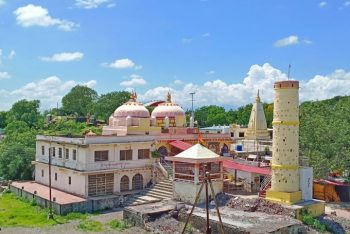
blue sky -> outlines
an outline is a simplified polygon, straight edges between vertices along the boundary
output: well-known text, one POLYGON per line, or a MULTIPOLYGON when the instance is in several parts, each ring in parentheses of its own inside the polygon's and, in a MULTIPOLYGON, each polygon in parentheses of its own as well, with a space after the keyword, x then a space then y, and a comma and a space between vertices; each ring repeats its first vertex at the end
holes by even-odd
POLYGON ((186 107, 190 105, 188 92, 195 91, 197 105, 215 104, 233 108, 251 102, 258 88, 262 89, 262 99, 270 102, 273 97, 272 84, 275 80, 286 79, 288 64, 292 64, 291 77, 302 82, 300 97, 302 101, 330 98, 336 95, 348 95, 350 91, 350 66, 349 62, 350 46, 350 1, 343 0, 321 1, 309 1, 189 0, 166 1, 158 0, 52 0, 48 1, 0 0, 0 110, 7 110, 13 102, 21 98, 41 99, 43 109, 53 107, 75 84, 85 84, 97 90, 100 94, 115 90, 136 89, 142 102, 165 98, 165 93, 170 90, 177 102, 186 107))

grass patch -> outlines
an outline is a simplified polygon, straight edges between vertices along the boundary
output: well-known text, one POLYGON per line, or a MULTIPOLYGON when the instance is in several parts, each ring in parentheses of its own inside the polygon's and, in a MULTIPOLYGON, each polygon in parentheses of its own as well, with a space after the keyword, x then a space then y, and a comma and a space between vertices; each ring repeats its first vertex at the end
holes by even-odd
POLYGON ((322 232, 326 232, 327 231, 327 227, 326 225, 321 223, 318 219, 315 218, 305 210, 301 212, 301 221, 305 224, 313 228, 318 231, 322 232))
POLYGON ((133 225, 133 224, 126 220, 120 220, 116 219, 111 221, 107 224, 113 229, 115 229, 121 231, 132 227, 133 225))
POLYGON ((65 216, 54 215, 54 220, 48 220, 48 209, 44 209, 36 205, 36 200, 29 201, 22 198, 18 198, 15 194, 11 193, 4 193, 0 195, 0 227, 12 227, 16 226, 27 227, 41 227, 58 224, 69 222, 70 220, 81 219, 86 219, 89 215, 74 212, 69 214, 65 216))
POLYGON ((103 230, 103 224, 101 222, 90 220, 82 220, 77 227, 79 229, 83 231, 100 232, 103 230))

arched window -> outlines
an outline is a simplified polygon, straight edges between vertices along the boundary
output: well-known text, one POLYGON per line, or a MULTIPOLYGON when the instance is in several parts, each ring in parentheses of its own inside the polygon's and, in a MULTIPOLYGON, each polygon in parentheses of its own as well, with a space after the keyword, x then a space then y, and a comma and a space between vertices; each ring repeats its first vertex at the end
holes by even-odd
POLYGON ((132 189, 135 190, 139 190, 143 189, 143 176, 140 174, 136 174, 132 179, 132 189))
POLYGON ((130 191, 129 190, 129 177, 125 175, 121 178, 120 183, 120 192, 130 191))

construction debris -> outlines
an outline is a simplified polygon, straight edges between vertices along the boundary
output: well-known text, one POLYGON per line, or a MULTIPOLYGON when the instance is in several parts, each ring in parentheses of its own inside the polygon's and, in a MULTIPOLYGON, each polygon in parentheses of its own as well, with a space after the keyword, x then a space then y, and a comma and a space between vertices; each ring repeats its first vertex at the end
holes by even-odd
POLYGON ((273 203, 265 199, 260 198, 248 199, 244 199, 239 197, 235 197, 230 200, 227 204, 228 207, 249 212, 261 212, 269 214, 278 215, 284 215, 294 217, 294 211, 276 203, 273 203))

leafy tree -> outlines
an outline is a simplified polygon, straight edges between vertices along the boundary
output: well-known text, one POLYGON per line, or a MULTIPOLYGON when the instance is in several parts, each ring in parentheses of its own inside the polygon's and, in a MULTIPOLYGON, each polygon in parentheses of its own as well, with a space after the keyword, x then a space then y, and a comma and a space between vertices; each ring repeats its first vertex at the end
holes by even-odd
POLYGON ((7 179, 15 180, 16 179, 26 180, 32 178, 33 167, 31 163, 35 158, 35 136, 37 132, 34 128, 30 128, 26 122, 22 121, 14 121, 9 123, 5 129, 6 137, 3 141, 0 142, 0 174, 7 179))
POLYGON ((0 111, 0 128, 5 128, 6 126, 6 117, 7 119, 6 115, 7 117, 7 112, 5 111, 0 111))
POLYGON ((34 100, 30 101, 26 100, 21 100, 15 103, 14 103, 12 107, 9 111, 6 117, 6 123, 10 123, 16 120, 21 121, 23 121, 28 124, 29 127, 35 127, 37 123, 40 118, 41 118, 39 110, 40 102, 39 100, 34 100))
POLYGON ((0 174, 6 179, 17 180, 15 179, 24 180, 28 180, 32 179, 33 171, 33 166, 31 163, 35 158, 35 148, 23 146, 22 144, 12 143, 14 144, 7 144, 1 148, 0 155, 0 174))
POLYGON ((98 99, 96 103, 93 104, 93 108, 92 109, 91 114, 93 114, 99 119, 101 119, 107 121, 110 115, 114 112, 116 108, 120 106, 129 100, 130 96, 130 93, 125 91, 114 91, 116 92, 112 92, 105 94, 101 95, 98 99))
POLYGON ((69 93, 63 97, 62 101, 63 109, 67 114, 76 114, 81 116, 85 116, 91 109, 94 104, 97 100, 98 99, 98 95, 96 91, 86 86, 76 85, 78 86, 73 87, 69 93))

